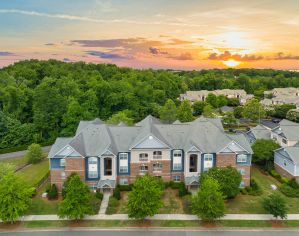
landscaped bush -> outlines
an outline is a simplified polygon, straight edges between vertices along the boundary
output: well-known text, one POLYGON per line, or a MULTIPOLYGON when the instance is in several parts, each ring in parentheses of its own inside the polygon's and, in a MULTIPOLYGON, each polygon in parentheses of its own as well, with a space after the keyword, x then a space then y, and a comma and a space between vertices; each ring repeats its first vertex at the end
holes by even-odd
POLYGON ((54 184, 53 184, 49 186, 47 190, 48 195, 47 196, 49 200, 57 199, 58 197, 58 190, 56 185, 54 184))
POLYGON ((111 215, 111 214, 115 214, 117 211, 118 203, 119 205, 118 199, 117 199, 112 196, 109 199, 109 201, 108 206, 106 210, 106 214, 111 215))
POLYGON ((241 193, 244 194, 246 194, 256 196, 260 196, 262 194, 262 190, 261 188, 253 178, 250 182, 250 186, 244 187, 246 188, 241 189, 241 193))
POLYGON ((115 199, 120 200, 121 198, 121 192, 118 184, 114 190, 113 195, 113 196, 115 199))
POLYGON ((132 189, 133 184, 129 184, 131 185, 119 185, 119 190, 122 191, 131 191, 132 189))
POLYGON ((182 197, 187 195, 191 193, 187 190, 187 189, 184 182, 180 182, 179 189, 178 187, 179 191, 179 197, 182 197))
POLYGON ((291 179, 293 180, 289 180, 288 182, 281 185, 280 190, 284 195, 290 197, 295 198, 299 197, 299 186, 295 179, 291 179))
POLYGON ((286 183, 290 180, 288 178, 284 177, 281 176, 276 170, 272 169, 269 173, 270 173, 270 175, 276 179, 281 183, 286 183))
POLYGON ((103 193, 102 193, 98 191, 95 193, 95 197, 100 200, 104 199, 103 198, 103 193))
POLYGON ((41 146, 38 144, 33 144, 35 143, 31 144, 28 148, 28 150, 26 156, 28 158, 28 162, 31 164, 35 164, 39 162, 43 159, 43 154, 41 146))

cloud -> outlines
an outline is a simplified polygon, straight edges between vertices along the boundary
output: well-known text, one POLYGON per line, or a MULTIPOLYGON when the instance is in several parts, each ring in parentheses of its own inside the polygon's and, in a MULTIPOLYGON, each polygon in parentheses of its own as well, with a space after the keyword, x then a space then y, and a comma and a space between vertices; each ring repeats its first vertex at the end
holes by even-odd
POLYGON ((186 53, 182 53, 178 55, 171 55, 168 57, 176 60, 193 60, 193 58, 191 54, 187 52, 186 53))
POLYGON ((179 54, 175 54, 165 51, 162 50, 158 48, 150 47, 149 50, 150 54, 155 55, 153 56, 161 55, 167 58, 170 58, 176 60, 193 60, 193 58, 191 54, 187 52, 179 54))
POLYGON ((47 46, 55 46, 57 44, 51 43, 47 43, 43 45, 47 46))
POLYGON ((102 19, 85 16, 81 16, 65 14, 57 14, 34 11, 30 11, 17 9, 0 9, 0 13, 15 14, 19 14, 33 16, 52 18, 67 20, 72 20, 89 22, 98 23, 123 23, 139 25, 165 25, 174 26, 195 27, 201 27, 202 25, 195 24, 186 22, 174 21, 168 22, 161 20, 163 21, 148 21, 148 22, 137 20, 131 20, 119 18, 109 19, 102 19))
POLYGON ((15 55, 15 54, 11 52, 3 51, 1 52, 0 50, 0 56, 11 56, 15 55))
POLYGON ((191 44, 195 42, 191 41, 188 41, 175 38, 173 38, 172 37, 171 42, 168 43, 168 45, 178 45, 191 44))
POLYGON ((280 52, 276 54, 273 59, 276 60, 299 60, 299 56, 294 56, 289 54, 289 55, 284 54, 283 52, 280 52))
POLYGON ((66 62, 71 62, 72 60, 68 58, 63 58, 63 61, 66 62))
POLYGON ((85 52, 89 55, 98 57, 104 59, 128 59, 129 57, 121 55, 122 54, 113 53, 98 51, 87 51, 85 52))
POLYGON ((252 55, 244 54, 246 55, 234 54, 230 53, 232 52, 226 51, 225 52, 220 54, 216 53, 213 53, 209 55, 208 59, 210 60, 214 60, 225 61, 231 59, 233 59, 239 61, 245 61, 243 62, 250 61, 256 61, 261 60, 264 58, 261 56, 252 55))

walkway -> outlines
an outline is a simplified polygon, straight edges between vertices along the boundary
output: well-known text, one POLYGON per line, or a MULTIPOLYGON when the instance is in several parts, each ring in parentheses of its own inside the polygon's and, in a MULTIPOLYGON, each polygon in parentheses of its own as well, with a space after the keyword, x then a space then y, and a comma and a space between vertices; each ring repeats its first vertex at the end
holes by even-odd
POLYGON ((99 213, 100 215, 104 215, 106 212, 107 206, 108 208, 109 199, 111 195, 111 193, 104 193, 100 208, 99 213))
MULTIPOLYGON (((275 219, 272 215, 266 214, 227 214, 221 219, 226 220, 271 220, 275 219)), ((147 219, 156 220, 198 220, 197 216, 193 215, 181 214, 158 214, 152 217, 148 217, 147 219)), ((102 213, 97 214, 99 215, 88 216, 84 218, 87 220, 129 220, 129 218, 127 214, 122 214, 106 215, 102 213)), ((29 221, 50 220, 48 221, 56 220, 60 220, 58 216, 56 215, 27 215, 29 216, 25 216, 20 219, 22 221, 29 221)), ((299 214, 288 214, 287 220, 299 220, 299 214)), ((101 208, 102 210, 102 206, 101 204, 101 208)))
MULTIPOLYGON (((28 150, 24 150, 22 151, 12 152, 10 153, 0 154, 0 159, 12 158, 16 157, 25 156, 25 155, 27 151, 28 150)), ((43 152, 49 152, 51 148, 51 146, 44 146, 46 147, 42 147, 43 152)))

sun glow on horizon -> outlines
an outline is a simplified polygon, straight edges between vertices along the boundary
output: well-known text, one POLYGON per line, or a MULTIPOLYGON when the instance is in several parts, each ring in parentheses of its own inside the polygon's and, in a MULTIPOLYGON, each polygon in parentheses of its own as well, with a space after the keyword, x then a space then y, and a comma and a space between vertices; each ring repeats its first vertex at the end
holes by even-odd
POLYGON ((222 61, 223 64, 229 67, 235 67, 241 64, 241 62, 239 61, 237 61, 233 59, 228 59, 230 60, 222 61))

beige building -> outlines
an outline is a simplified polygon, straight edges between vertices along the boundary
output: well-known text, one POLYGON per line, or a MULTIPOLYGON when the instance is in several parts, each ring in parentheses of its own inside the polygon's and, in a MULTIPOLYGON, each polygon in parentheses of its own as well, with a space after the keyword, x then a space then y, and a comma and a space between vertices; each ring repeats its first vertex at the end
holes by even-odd
POLYGON ((292 104, 296 106, 296 108, 299 108, 299 88, 289 87, 287 88, 276 88, 272 90, 264 92, 264 97, 265 97, 261 102, 264 106, 268 106, 288 104, 292 104))
POLYGON ((238 98, 240 102, 240 104, 244 104, 254 96, 250 94, 248 94, 243 90, 236 90, 228 89, 224 89, 222 90, 218 90, 210 91, 206 90, 194 91, 186 91, 186 93, 184 94, 180 94, 180 96, 179 100, 181 101, 188 100, 192 102, 199 101, 205 101, 205 100, 209 93, 215 94, 216 96, 223 95, 229 98, 238 98))

